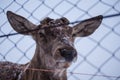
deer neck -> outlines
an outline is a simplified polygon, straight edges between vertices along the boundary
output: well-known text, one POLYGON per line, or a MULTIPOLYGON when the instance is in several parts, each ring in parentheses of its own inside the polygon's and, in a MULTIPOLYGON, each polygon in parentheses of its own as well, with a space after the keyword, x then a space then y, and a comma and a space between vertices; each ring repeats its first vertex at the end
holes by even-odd
POLYGON ((44 52, 42 48, 38 46, 36 46, 35 54, 32 59, 30 63, 30 66, 28 67, 33 68, 38 68, 38 69, 42 68, 43 64, 42 63, 42 58, 44 57, 43 53, 44 55, 44 52))

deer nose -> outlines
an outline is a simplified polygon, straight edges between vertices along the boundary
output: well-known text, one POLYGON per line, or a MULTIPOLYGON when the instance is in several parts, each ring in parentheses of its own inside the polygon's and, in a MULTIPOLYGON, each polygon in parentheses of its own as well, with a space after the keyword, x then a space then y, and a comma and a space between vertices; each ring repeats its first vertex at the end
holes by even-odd
POLYGON ((60 55, 65 58, 66 61, 70 62, 75 58, 77 54, 76 50, 70 50, 64 49, 60 49, 60 55))

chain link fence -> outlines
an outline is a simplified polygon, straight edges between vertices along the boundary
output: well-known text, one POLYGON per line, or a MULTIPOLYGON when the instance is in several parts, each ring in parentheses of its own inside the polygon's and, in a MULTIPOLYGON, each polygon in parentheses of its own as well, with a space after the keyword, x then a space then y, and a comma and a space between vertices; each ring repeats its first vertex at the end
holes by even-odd
MULTIPOLYGON (((50 17, 55 19, 58 18, 63 17, 63 16, 69 19, 70 21, 71 22, 83 20, 94 16, 100 15, 107 16, 113 14, 119 14, 118 16, 115 16, 104 18, 102 23, 100 27, 97 29, 95 33, 88 37, 84 38, 77 38, 74 43, 78 53, 78 58, 76 62, 72 64, 72 65, 68 70, 68 80, 120 80, 120 4, 120 0, 0 0, 0 35, 4 35, 14 33, 16 32, 13 30, 8 22, 6 15, 6 12, 9 10, 21 15, 27 18, 32 22, 36 24, 39 24, 42 19, 46 17, 50 17)), ((33 54, 35 50, 35 42, 33 41, 31 37, 18 34, 13 36, 7 37, 1 37, 0 40, 0 61, 9 61, 17 63, 25 63, 29 61, 30 61, 34 54, 33 54)))

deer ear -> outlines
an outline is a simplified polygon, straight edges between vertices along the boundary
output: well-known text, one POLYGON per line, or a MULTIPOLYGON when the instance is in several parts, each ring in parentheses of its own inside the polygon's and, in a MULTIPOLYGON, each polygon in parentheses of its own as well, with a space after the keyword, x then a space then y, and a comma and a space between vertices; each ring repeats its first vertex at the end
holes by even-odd
POLYGON ((100 25, 102 21, 103 17, 101 14, 100 16, 98 16, 85 20, 78 24, 73 27, 72 32, 72 36, 75 37, 83 37, 88 36, 94 32, 100 25))
POLYGON ((30 31, 36 28, 36 25, 35 25, 29 21, 25 18, 10 11, 7 12, 7 17, 9 22, 13 28, 13 29, 19 33, 27 35, 31 33, 32 32, 27 32, 30 31))

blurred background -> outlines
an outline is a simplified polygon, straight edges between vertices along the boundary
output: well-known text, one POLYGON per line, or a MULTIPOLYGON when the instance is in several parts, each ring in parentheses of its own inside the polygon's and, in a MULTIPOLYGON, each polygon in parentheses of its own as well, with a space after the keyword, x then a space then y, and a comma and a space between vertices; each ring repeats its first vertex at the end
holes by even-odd
MULTIPOLYGON (((16 33, 12 28, 8 22, 6 15, 7 10, 8 11, 12 11, 15 13, 23 16, 35 24, 40 24, 40 21, 46 17, 50 17, 54 19, 60 18, 64 16, 65 17, 71 21, 69 22, 79 21, 93 17, 99 15, 107 16, 113 14, 119 14, 118 16, 115 16, 104 18, 101 25, 100 26, 96 31, 96 32, 88 37, 76 38, 75 42, 74 44, 76 48, 78 53, 78 57, 76 62, 73 62, 72 66, 68 69, 67 76, 68 76, 68 80, 120 80, 120 4, 120 0, 0 0, 0 36, 3 35, 14 33, 16 33)), ((11 61, 11 62, 23 64, 29 62, 31 59, 33 57, 36 45, 32 38, 30 36, 26 36, 19 34, 16 35, 7 37, 0 37, 0 61, 11 61)))

